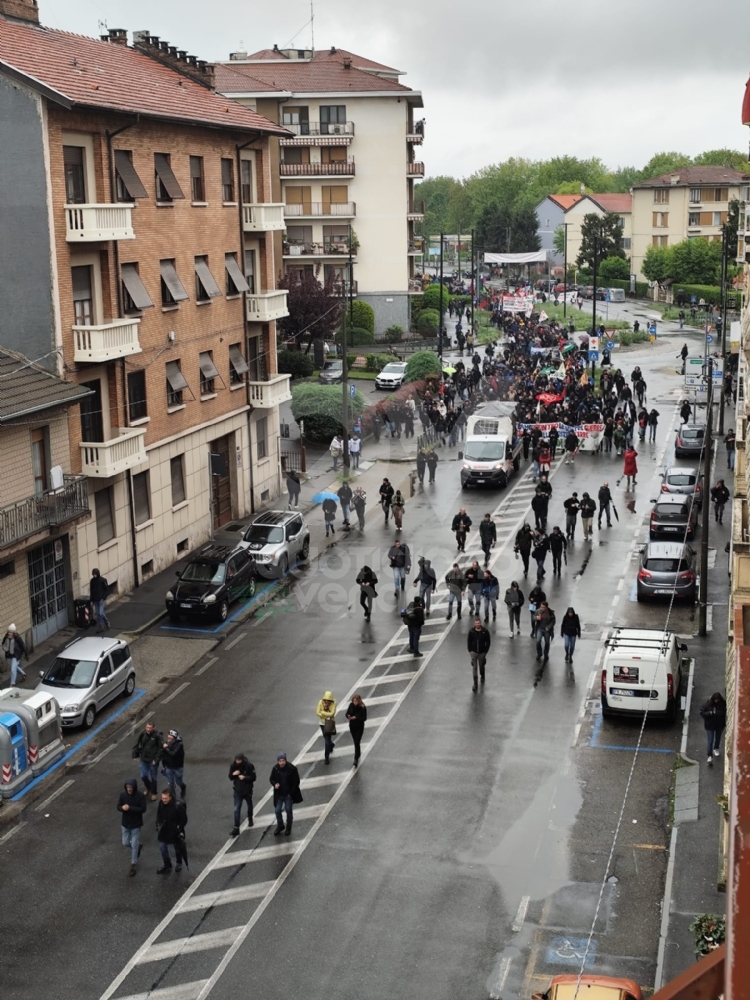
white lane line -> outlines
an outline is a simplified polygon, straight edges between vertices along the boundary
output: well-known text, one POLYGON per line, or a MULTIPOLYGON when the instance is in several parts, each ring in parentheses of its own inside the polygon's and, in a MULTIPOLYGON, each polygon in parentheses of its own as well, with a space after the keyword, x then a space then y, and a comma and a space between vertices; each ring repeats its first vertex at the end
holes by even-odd
POLYGON ((383 658, 378 662, 381 664, 391 664, 400 662, 411 661, 414 659, 413 654, 409 653, 390 657, 383 658))
MULTIPOLYGON (((294 809, 294 821, 320 817, 324 810, 326 804, 318 804, 294 809)), ((255 817, 255 823, 260 826, 269 825, 275 818, 275 813, 269 813, 265 814, 261 813, 255 817)))
POLYGON ((530 900, 530 896, 522 896, 515 919, 512 926, 512 930, 515 934, 520 930, 524 923, 528 907, 530 900))
POLYGON ((617 592, 622 591, 622 590, 624 586, 624 578, 621 578, 618 583, 617 588, 617 592))
POLYGON ((571 748, 576 748, 581 729, 582 723, 579 722, 575 724, 574 731, 574 736, 571 744, 571 748))
POLYGON ((206 664, 196 671, 196 676, 200 676, 207 670, 216 662, 218 661, 218 657, 213 657, 205 663, 206 664))
POLYGON ((180 693, 190 685, 190 682, 184 682, 171 694, 166 698, 162 700, 161 704, 164 705, 170 702, 180 693))
POLYGON ((222 930, 200 934, 152 945, 141 958, 139 964, 173 958, 181 954, 192 953, 230 946, 237 938, 242 930, 242 925, 222 930))
MULTIPOLYGON (((587 694, 590 692, 595 682, 597 676, 598 670, 594 669, 590 673, 586 690, 587 694)), ((599 664, 601 661, 603 650, 600 649, 594 662, 595 668, 598 668, 599 664)))
POLYGON ((198 996, 208 980, 199 980, 188 983, 180 984, 175 986, 153 990, 146 992, 119 998, 119 1000, 197 1000, 198 996))
POLYGON ((512 957, 506 957, 501 960, 500 967, 498 971, 498 975, 491 989, 490 995, 490 1000, 501 1000, 502 993, 510 968, 512 957))
POLYGON ((233 640, 224 647, 225 650, 230 650, 248 635, 244 632, 240 634, 233 640))
POLYGON ((690 713, 692 698, 694 680, 695 664, 695 658, 691 658, 687 689, 686 702, 683 721, 680 753, 684 755, 687 750, 688 731, 690 720, 690 713))
POLYGON ((402 694, 390 694, 388 695, 381 695, 373 697, 368 697, 367 702, 368 706, 397 703, 402 699, 402 694))
POLYGON ((35 812, 42 812, 53 801, 72 785, 75 783, 75 779, 70 779, 61 786, 45 800, 35 808, 35 812))
MULTIPOLYGON (((221 858, 210 863, 207 867, 206 872, 219 869, 238 866, 251 862, 262 861, 277 857, 292 855, 296 853, 301 846, 301 842, 291 842, 246 850, 225 853, 221 858)), ((174 912, 179 912, 177 907, 174 912)))
POLYGON ((659 943, 657 953, 657 963, 655 976, 654 991, 658 991, 663 984, 665 958, 665 954, 672 904, 672 892, 676 854, 676 843, 679 825, 672 826, 670 841, 669 856, 663 901, 661 918, 659 943))
POLYGON ((620 600, 620 596, 621 595, 617 594, 613 597, 612 604, 613 609, 615 607, 619 604, 620 600))
POLYGON ((259 883, 192 896, 180 907, 180 912, 185 913, 238 902, 259 898, 265 895, 273 885, 273 881, 265 881, 259 883))
POLYGON ((27 825, 25 821, 19 823, 15 826, 9 831, 0 838, 0 846, 6 842, 12 838, 18 831, 27 825))
POLYGON ((346 776, 346 771, 340 773, 328 774, 317 777, 305 778, 304 784, 306 789, 317 787, 323 787, 329 785, 337 784, 343 781, 346 776))
MULTIPOLYGON (((315 751, 306 752, 295 760, 295 765, 319 762, 322 760, 322 748, 315 751)), ((366 743, 361 743, 361 751, 363 755, 370 745, 370 741, 366 743)), ((344 778, 350 778, 352 773, 348 771, 344 778)), ((298 814, 298 811, 294 809, 294 814, 295 820, 298 814)))
POLYGON ((272 611, 268 609, 268 611, 252 623, 251 627, 254 628, 260 625, 264 621, 272 615, 272 611))
POLYGON ((86 771, 92 768, 114 749, 119 745, 116 743, 112 743, 103 749, 98 755, 87 762, 86 771))
POLYGON ((369 687, 384 684, 396 683, 413 679, 416 675, 416 670, 415 672, 381 676, 376 676, 360 683, 360 687, 369 687))
POLYGON ((706 627, 707 631, 713 631, 713 605, 708 604, 706 608, 706 627))

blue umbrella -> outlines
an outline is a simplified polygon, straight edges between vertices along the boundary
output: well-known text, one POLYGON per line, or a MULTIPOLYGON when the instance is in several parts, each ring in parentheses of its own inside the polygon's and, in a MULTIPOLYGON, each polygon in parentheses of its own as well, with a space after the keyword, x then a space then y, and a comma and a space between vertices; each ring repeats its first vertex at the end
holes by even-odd
POLYGON ((322 503, 326 499, 331 499, 339 503, 339 498, 337 494, 330 491, 322 491, 314 496, 311 501, 314 503, 322 503))

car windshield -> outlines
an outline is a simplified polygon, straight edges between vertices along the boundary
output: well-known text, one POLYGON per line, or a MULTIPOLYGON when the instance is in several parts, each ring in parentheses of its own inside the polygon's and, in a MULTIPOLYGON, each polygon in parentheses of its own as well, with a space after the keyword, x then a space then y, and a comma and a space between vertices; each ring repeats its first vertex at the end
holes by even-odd
POLYGON ((662 558, 656 559, 653 558, 646 561, 645 568, 652 572, 659 573, 677 572, 679 567, 679 560, 675 559, 662 558))
POLYGON ((282 543, 284 536, 283 528, 275 526, 260 524, 252 524, 244 535, 245 541, 265 544, 274 543, 282 543))
POLYGON ((685 507, 681 504, 657 504, 655 509, 659 515, 683 515, 685 512, 685 507))
POLYGON ((503 441, 489 441, 485 442, 467 442, 465 452, 465 458, 469 461, 499 461, 504 457, 505 449, 505 445, 503 441))
POLYGON ((98 661, 85 660, 72 657, 58 657, 44 674, 43 681, 46 685, 63 688, 87 688, 92 685, 98 661))
POLYGON ((226 568, 223 563, 196 560, 189 563, 185 568, 180 577, 182 581, 195 582, 209 584, 222 584, 225 578, 226 568))
POLYGON ((340 361, 325 361, 323 367, 323 371, 341 370, 343 363, 340 361))
POLYGON ((678 474, 674 474, 667 477, 667 484, 675 486, 683 486, 694 485, 696 481, 696 476, 692 475, 678 474))
POLYGON ((702 438, 704 433, 703 428, 682 428, 680 432, 681 437, 686 440, 702 438))
POLYGON ((402 365, 393 363, 394 364, 386 364, 382 370, 381 374, 403 374, 404 369, 402 365))

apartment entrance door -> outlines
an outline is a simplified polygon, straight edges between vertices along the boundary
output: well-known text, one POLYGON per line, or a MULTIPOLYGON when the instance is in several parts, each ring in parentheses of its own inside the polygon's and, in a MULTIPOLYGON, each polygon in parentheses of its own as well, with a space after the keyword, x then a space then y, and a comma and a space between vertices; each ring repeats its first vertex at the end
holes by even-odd
POLYGON ((63 537, 43 544, 29 551, 27 555, 33 642, 37 645, 69 623, 67 600, 66 571, 66 554, 67 538, 63 537))
POLYGON ((230 520, 232 516, 232 508, 230 470, 229 462, 231 453, 229 437, 225 436, 211 442, 209 447, 211 455, 210 460, 212 511, 214 529, 219 528, 230 520))

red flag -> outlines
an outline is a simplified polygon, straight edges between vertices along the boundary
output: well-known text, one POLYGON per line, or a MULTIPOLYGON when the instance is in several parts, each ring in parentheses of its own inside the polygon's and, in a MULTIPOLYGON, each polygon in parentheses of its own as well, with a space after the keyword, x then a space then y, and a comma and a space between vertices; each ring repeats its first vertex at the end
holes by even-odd
POLYGON ((565 393, 564 391, 558 394, 547 392, 539 394, 535 398, 540 401, 546 406, 550 405, 550 404, 563 401, 565 397, 565 393))

